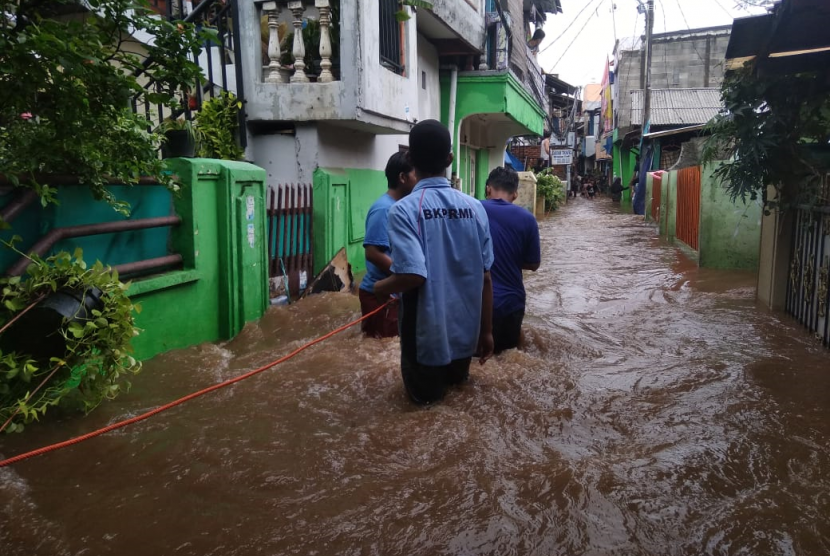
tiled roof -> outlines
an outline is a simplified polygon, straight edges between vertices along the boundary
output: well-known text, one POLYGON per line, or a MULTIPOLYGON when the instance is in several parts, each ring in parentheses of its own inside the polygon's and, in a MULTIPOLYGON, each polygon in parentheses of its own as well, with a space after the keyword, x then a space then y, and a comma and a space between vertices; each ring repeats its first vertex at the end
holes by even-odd
MULTIPOLYGON (((651 89, 651 126, 687 126, 707 123, 711 119, 718 114, 722 107, 719 88, 689 88, 685 89, 651 89)), ((631 118, 632 124, 637 125, 642 123, 643 114, 643 90, 633 90, 631 96, 632 114, 631 118)))

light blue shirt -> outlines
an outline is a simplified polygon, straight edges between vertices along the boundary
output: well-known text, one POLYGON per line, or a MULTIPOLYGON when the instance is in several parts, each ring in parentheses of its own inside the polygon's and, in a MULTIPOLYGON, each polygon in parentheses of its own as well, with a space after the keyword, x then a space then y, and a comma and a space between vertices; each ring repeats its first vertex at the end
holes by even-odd
MULTIPOLYGON (((371 245, 377 247, 384 253, 389 254, 389 240, 387 231, 388 211, 395 201, 387 192, 372 204, 366 217, 365 232, 363 244, 364 248, 371 245)), ((387 274, 371 262, 366 260, 367 271, 359 288, 373 294, 375 282, 385 278, 387 274)))
MULTIPOLYGON (((418 293, 416 329, 417 360, 421 365, 438 366, 449 364, 453 360, 471 357, 477 348, 481 319, 483 275, 493 265, 493 253, 487 214, 479 201, 451 188, 446 178, 429 178, 419 182, 410 195, 399 201, 389 210, 388 233, 391 248, 392 272, 398 274, 415 274, 426 278, 418 293)), ((405 319, 414 317, 403 313, 400 318, 405 319)))

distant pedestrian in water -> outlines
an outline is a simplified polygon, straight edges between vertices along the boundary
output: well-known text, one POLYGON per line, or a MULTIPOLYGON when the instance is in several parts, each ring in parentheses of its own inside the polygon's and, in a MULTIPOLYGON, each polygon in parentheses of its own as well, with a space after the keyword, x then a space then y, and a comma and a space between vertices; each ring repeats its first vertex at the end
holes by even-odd
POLYGON ((586 193, 589 199, 593 200, 595 196, 596 190, 596 186, 594 182, 595 181, 589 181, 587 184, 586 189, 586 193))
MULTIPOLYGON (((388 189, 369 209, 366 219, 364 240, 363 245, 365 254, 367 271, 360 285, 359 298, 363 316, 369 313, 381 306, 374 293, 374 283, 390 275, 390 268, 392 264, 387 227, 389 209, 397 201, 409 194, 417 181, 411 164, 407 161, 405 153, 395 153, 389 159, 385 169, 388 189)), ((381 311, 362 322, 362 331, 368 336, 378 338, 398 336, 398 304, 391 304, 381 311)))
POLYGON ((526 293, 523 283, 522 270, 536 271, 540 265, 540 241, 537 221, 529 211, 513 204, 518 195, 519 182, 517 173, 511 169, 497 167, 489 175, 485 188, 487 200, 482 202, 488 216, 493 244, 494 262, 491 270, 493 286, 493 323, 494 353, 518 347, 521 335, 521 328, 525 312, 526 293))
POLYGON ((572 196, 575 198, 577 197, 578 193, 581 189, 583 180, 582 176, 577 174, 573 180, 570 187, 570 191, 568 193, 569 197, 572 196))
POLYGON ((610 193, 612 202, 620 202, 622 194, 622 192, 630 188, 627 186, 623 188, 620 177, 615 177, 610 189, 610 193))
POLYGON ((492 315, 492 285, 490 276, 493 254, 487 214, 479 201, 451 188, 444 171, 452 162, 450 134, 446 127, 436 120, 423 120, 410 130, 408 159, 414 167, 419 181, 411 194, 395 204, 389 211, 389 234, 392 261, 391 276, 375 283, 375 294, 384 302, 391 294, 402 292, 400 315, 401 349, 401 369, 404 386, 410 398, 417 404, 428 404, 442 399, 448 386, 468 380, 471 357, 477 353, 482 364, 493 354, 492 315))

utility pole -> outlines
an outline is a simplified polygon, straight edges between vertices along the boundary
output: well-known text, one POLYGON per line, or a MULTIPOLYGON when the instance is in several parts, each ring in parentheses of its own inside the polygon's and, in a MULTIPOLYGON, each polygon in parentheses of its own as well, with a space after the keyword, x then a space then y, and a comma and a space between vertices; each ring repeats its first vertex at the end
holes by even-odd
POLYGON ((651 74, 652 52, 652 38, 654 22, 654 0, 648 0, 646 11, 646 78, 644 94, 643 118, 641 132, 644 136, 646 132, 646 126, 650 120, 651 100, 651 74))

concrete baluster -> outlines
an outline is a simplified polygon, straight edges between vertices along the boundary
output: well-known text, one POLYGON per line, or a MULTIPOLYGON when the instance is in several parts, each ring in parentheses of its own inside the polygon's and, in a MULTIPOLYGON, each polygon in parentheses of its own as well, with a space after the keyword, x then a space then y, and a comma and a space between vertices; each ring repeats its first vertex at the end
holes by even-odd
POLYGON ((294 17, 293 22, 294 32, 292 53, 294 58, 294 67, 295 71, 290 80, 291 83, 304 82, 310 82, 305 72, 305 65, 304 61, 305 53, 305 49, 302 30, 304 6, 302 1, 290 1, 288 6, 294 17))
POLYGON ((335 79, 331 71, 332 64, 331 60, 332 52, 331 38, 330 33, 331 15, 330 0, 315 0, 315 5, 318 9, 320 17, 320 43, 321 73, 318 80, 321 82, 330 82, 335 79))
POLYGON ((280 64, 281 52, 278 33, 278 19, 280 12, 280 7, 275 0, 269 2, 265 2, 262 6, 263 13, 268 15, 268 27, 269 33, 267 54, 269 59, 268 72, 264 82, 271 83, 283 83, 284 80, 280 72, 280 64))

